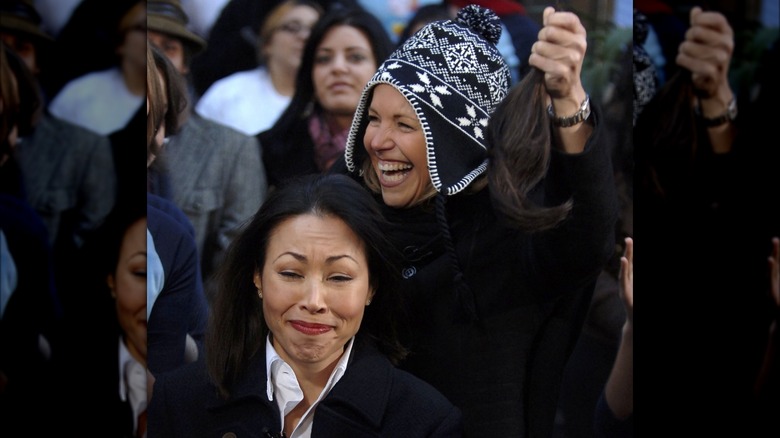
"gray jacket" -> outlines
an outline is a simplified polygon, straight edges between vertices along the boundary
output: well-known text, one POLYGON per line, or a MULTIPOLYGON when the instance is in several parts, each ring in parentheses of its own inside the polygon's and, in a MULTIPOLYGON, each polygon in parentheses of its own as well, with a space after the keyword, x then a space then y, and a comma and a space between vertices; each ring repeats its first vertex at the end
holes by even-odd
POLYGON ((72 247, 81 248, 88 233, 99 226, 115 204, 117 182, 111 146, 108 138, 45 113, 31 136, 23 139, 17 147, 16 155, 23 175, 27 200, 40 216, 47 228, 52 246, 58 238, 67 238, 72 247), (61 236, 60 233, 68 233, 72 236, 61 236), (62 220, 67 214, 68 220, 62 220))
POLYGON ((176 135, 172 136, 163 149, 173 194, 173 202, 185 212, 194 227, 204 283, 208 290, 208 280, 218 266, 230 241, 237 235, 240 226, 254 214, 266 198, 267 182, 261 158, 261 150, 257 139, 193 113, 176 135))

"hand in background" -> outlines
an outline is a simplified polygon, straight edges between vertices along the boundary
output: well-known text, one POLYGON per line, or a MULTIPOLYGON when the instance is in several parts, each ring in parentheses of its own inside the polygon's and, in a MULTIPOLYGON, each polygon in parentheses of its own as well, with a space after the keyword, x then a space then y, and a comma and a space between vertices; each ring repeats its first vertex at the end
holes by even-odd
POLYGON ((768 260, 770 276, 770 291, 775 304, 780 308, 780 238, 774 237, 772 240, 772 253, 769 257, 768 260))
POLYGON ((633 327, 633 240, 630 238, 625 238, 625 245, 626 243, 624 254, 621 258, 621 267, 619 275, 619 282, 621 297, 623 301, 626 312, 626 325, 633 327))

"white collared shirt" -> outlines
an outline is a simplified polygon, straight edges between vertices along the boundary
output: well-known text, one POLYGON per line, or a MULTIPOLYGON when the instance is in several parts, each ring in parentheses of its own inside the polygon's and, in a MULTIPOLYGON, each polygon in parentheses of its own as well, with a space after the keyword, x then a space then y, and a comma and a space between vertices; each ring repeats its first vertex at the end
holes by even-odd
POLYGON ((137 419, 140 413, 145 409, 147 404, 146 383, 146 372, 145 367, 132 357, 120 335, 119 340, 119 394, 121 399, 125 401, 129 400, 133 411, 133 431, 137 430, 137 419), (125 369, 131 362, 137 365, 134 369, 132 379, 136 384, 128 387, 125 377, 125 369))
MULTIPOLYGON (((273 401, 276 394, 276 402, 280 410, 282 429, 283 431, 285 416, 295 408, 303 399, 303 393, 293 370, 278 354, 273 346, 269 336, 266 343, 266 370, 268 378, 267 385, 267 393, 269 400, 273 401)), ((289 438, 310 438, 311 434, 314 412, 317 405, 330 391, 345 373, 351 352, 354 337, 346 344, 344 352, 330 376, 327 383, 318 397, 303 415, 289 438)))

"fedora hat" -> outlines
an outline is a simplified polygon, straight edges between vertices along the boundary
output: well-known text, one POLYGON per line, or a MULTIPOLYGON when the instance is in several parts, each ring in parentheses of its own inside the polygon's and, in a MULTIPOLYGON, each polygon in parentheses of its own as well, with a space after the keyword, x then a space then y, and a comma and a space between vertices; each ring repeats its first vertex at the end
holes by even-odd
POLYGON ((193 49, 193 54, 200 52, 206 48, 206 41, 186 28, 189 20, 181 5, 181 0, 148 0, 146 9, 147 15, 147 29, 167 34, 179 38, 193 49))
POLYGON ((36 9, 32 0, 3 0, 0 4, 0 31, 2 31, 19 34, 48 43, 54 42, 53 38, 41 29, 42 18, 36 9))

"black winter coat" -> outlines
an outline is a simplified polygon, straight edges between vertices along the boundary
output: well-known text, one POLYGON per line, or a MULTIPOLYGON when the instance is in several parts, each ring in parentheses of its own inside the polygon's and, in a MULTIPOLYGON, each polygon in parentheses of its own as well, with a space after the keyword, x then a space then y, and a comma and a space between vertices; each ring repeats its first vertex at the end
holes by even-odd
MULTIPOLYGON (((371 346, 360 342, 358 337, 355 342, 346 372, 325 398, 318 405, 314 415, 312 438, 409 437, 461 437, 461 412, 429 385, 408 373, 395 368, 388 359, 371 346)), ((249 371, 237 382, 229 399, 225 400, 218 397, 216 388, 209 380, 202 360, 156 378, 149 414, 148 438, 162 437, 173 438, 222 437, 231 432, 237 437, 276 437, 281 429, 279 410, 275 401, 269 401, 266 392, 267 383, 265 349, 264 343, 249 365, 249 371)))

